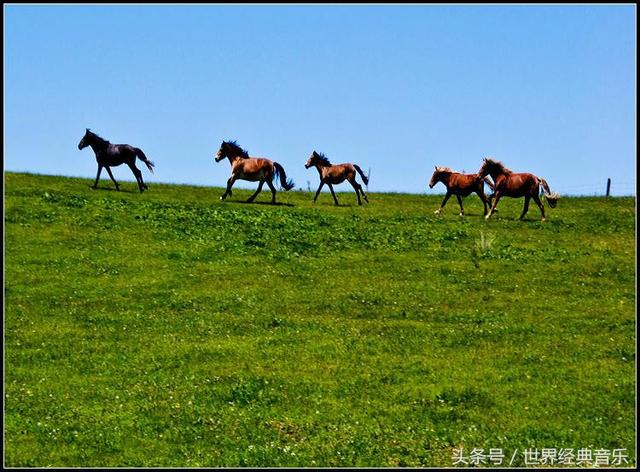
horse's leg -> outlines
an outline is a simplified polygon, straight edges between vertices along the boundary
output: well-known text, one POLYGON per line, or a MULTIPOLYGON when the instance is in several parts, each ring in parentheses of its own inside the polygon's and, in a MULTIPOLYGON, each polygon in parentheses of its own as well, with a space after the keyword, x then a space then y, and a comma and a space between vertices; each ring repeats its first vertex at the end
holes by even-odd
POLYGON ((362 205, 362 204, 358 188, 359 186, 355 180, 349 180, 349 182, 352 186, 353 187, 357 197, 358 205, 362 205))
POLYGON ((262 180, 261 180, 258 187, 256 191, 247 201, 248 203, 252 202, 261 191, 264 183, 266 181, 262 180))
POLYGON ((338 201, 331 183, 329 181, 327 184, 329 187, 335 203, 335 205, 339 205, 338 201))
POLYGON ((135 163, 134 162, 134 167, 137 172, 141 186, 146 190, 149 187, 144 182, 142 173, 135 165, 135 163))
POLYGON ((357 190, 359 190, 359 191, 366 202, 369 203, 368 198, 364 191, 362 187, 358 182, 354 180, 357 190))
POLYGON ((358 187, 364 199, 367 203, 369 203, 368 198, 364 191, 363 190, 361 185, 359 184, 358 183, 358 187))
POLYGON ((531 197, 527 195, 523 198, 525 198, 523 210, 521 215, 520 216, 520 220, 522 220, 527 212, 528 210, 529 204, 531 197))
POLYGON ((439 209, 434 212, 434 213, 440 215, 443 210, 445 205, 449 198, 450 198, 451 194, 448 190, 443 200, 439 209))
MULTIPOLYGON (((476 192, 481 199, 483 203, 484 209, 484 215, 486 216, 488 208, 487 207, 487 198, 482 188, 481 188, 477 191, 476 192)), ((490 201, 489 204, 490 206, 490 201)))
POLYGON ((117 191, 119 191, 119 186, 114 177, 111 171, 109 166, 105 166, 106 169, 110 177, 114 183, 117 191))
POLYGON ((487 221, 496 210, 496 207, 501 197, 500 193, 496 191, 493 195, 494 199, 489 212, 485 217, 487 221))
POLYGON ((144 183, 142 178, 142 174, 140 170, 136 167, 134 162, 127 162, 128 167, 130 168, 134 175, 138 184, 140 192, 142 193, 147 187, 144 183))
POLYGON ((318 188, 313 200, 313 203, 315 203, 321 190, 321 189, 324 185, 324 181, 321 180, 318 188))
POLYGON ((492 192, 488 197, 487 195, 488 207, 491 208, 493 199, 495 198, 495 192, 492 192))
POLYGON ((462 199, 460 195, 458 194, 456 194, 457 199, 460 207, 460 216, 464 216, 464 211, 462 203, 462 199))
POLYGON ((225 200, 226 196, 232 194, 231 188, 234 183, 236 179, 235 178, 233 174, 228 180, 226 189, 222 196, 221 195, 220 200, 225 200))
POLYGON ((533 198, 536 203, 540 209, 542 216, 542 220, 540 221, 545 221, 546 219, 544 209, 544 207, 537 193, 536 192, 533 196, 533 198))
POLYGON ((100 164, 98 164, 98 169, 96 178, 94 183, 93 188, 97 188, 98 183, 99 179, 103 166, 100 164))
POLYGON ((266 182, 270 189, 272 193, 272 199, 271 203, 274 204, 276 203, 276 190, 271 180, 266 180, 266 182))

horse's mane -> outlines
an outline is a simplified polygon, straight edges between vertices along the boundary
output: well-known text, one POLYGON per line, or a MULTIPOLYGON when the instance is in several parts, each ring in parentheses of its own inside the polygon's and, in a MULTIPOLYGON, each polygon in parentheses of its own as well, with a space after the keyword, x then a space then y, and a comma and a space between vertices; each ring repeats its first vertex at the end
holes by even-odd
POLYGON ((331 163, 327 157, 322 153, 319 153, 314 151, 318 159, 320 160, 321 164, 322 165, 326 166, 330 166, 331 164, 331 163))
POLYGON ((223 141, 223 144, 226 144, 232 148, 234 153, 244 158, 249 158, 249 156, 248 152, 239 146, 235 140, 233 141, 223 141))
POLYGON ((455 173, 456 173, 454 170, 448 167, 438 166, 436 166, 436 171, 440 172, 455 173))
POLYGON ((513 172, 510 169, 506 168, 502 162, 489 158, 485 158, 485 162, 483 164, 482 168, 494 168, 499 170, 505 174, 509 174, 513 172))
POLYGON ((107 140, 101 137, 89 129, 85 130, 91 135, 91 137, 102 144, 109 144, 111 143, 107 140))

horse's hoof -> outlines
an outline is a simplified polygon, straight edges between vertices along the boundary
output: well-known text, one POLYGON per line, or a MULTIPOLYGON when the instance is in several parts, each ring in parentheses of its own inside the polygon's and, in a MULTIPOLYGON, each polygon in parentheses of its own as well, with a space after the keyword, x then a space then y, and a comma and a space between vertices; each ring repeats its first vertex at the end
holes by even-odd
POLYGON ((459 213, 459 216, 464 216, 464 213, 459 213))

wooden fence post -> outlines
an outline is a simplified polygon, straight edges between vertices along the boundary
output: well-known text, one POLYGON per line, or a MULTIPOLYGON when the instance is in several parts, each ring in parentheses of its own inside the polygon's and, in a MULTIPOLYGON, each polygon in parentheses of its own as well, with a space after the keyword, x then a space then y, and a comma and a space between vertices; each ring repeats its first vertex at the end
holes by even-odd
POLYGON ((609 177, 607 180, 606 193, 606 197, 609 197, 610 193, 610 190, 611 180, 609 177))

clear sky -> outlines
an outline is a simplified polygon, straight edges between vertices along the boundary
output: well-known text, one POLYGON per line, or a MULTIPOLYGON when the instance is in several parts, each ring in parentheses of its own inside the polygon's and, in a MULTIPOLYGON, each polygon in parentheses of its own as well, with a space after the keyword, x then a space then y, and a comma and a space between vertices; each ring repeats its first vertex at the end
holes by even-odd
MULTIPOLYGON (((354 162, 371 172, 370 191, 444 193, 441 183, 429 191, 427 184, 435 165, 445 165, 459 171, 476 172, 484 156, 493 156, 515 171, 530 172, 545 178, 553 190, 566 194, 603 194, 607 177, 612 178, 612 194, 636 194, 636 7, 632 5, 439 5, 84 5, 4 5, 4 169, 94 178, 97 168, 92 150, 76 148, 87 126, 111 142, 139 146, 157 166, 154 176, 139 164, 148 183, 169 182, 223 187, 230 172, 228 161, 217 164, 212 159, 222 140, 234 139, 251 154, 279 161, 299 188, 318 187, 318 173, 303 166, 313 149, 326 154, 333 163, 354 162)), ((130 170, 124 166, 113 169, 117 179, 134 181, 130 170)))

